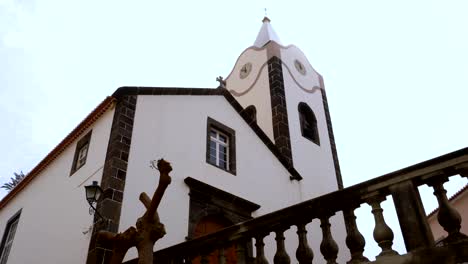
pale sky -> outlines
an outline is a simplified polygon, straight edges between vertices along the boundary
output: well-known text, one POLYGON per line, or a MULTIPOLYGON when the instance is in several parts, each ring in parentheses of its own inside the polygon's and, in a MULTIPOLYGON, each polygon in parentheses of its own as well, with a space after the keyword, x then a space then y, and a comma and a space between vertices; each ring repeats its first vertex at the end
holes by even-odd
MULTIPOLYGON (((217 87, 216 77, 228 75, 240 53, 254 43, 266 7, 272 25, 285 45, 294 44, 304 52, 313 66, 324 78, 344 182, 348 186, 467 146, 468 120, 468 1, 374 1, 239 1, 170 1, 0 0, 0 114, 3 128, 0 132, 0 182, 5 182, 17 171, 28 172, 50 151, 101 101, 121 86, 217 87)), ((466 179, 460 179, 449 186, 449 195, 466 184, 466 179)), ((435 208, 435 199, 427 189, 428 211, 435 208)), ((373 243, 371 229, 366 243, 373 243)), ((0 198, 6 193, 0 190, 0 198)))

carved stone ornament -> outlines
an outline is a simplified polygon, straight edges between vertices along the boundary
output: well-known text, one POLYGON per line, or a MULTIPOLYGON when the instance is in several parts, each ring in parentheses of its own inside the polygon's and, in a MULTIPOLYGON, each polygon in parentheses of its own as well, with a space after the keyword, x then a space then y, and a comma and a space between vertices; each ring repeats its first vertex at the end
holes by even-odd
POLYGON ((250 73, 252 70, 252 63, 248 62, 249 63, 244 64, 240 70, 239 75, 239 76, 241 79, 245 79, 250 73))
POLYGON ((306 71, 305 67, 300 61, 296 59, 294 62, 295 67, 298 72, 302 75, 306 75, 306 71))

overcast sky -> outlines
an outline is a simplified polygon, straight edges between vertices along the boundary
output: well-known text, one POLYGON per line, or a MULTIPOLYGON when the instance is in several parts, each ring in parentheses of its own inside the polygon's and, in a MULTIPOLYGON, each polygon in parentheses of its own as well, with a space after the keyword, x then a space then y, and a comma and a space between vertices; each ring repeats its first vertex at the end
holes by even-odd
MULTIPOLYGON (((251 1, 178 1, 0 0, 0 112, 2 128, 0 132, 0 182, 5 182, 17 171, 28 172, 80 122, 99 102, 122 86, 217 87, 216 77, 228 75, 240 53, 254 43, 266 7, 273 26, 284 44, 294 44, 302 49, 315 69, 324 77, 344 182, 348 186, 467 146, 468 136, 468 0, 452 1, 251 1)), ((464 178, 452 184, 451 194, 467 183, 464 178)), ((427 210, 435 208, 435 197, 432 201, 427 210)), ((6 193, 0 190, 0 198, 6 193)))

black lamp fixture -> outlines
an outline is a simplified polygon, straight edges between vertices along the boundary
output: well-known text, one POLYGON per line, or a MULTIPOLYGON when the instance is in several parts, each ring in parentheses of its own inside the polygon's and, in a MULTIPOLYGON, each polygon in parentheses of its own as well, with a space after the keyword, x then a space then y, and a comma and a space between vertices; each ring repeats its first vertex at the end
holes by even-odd
POLYGON ((97 204, 97 202, 100 198, 103 192, 102 188, 99 186, 97 181, 93 181, 91 185, 85 186, 85 188, 86 198, 90 206, 89 211, 90 214, 97 213, 97 214, 101 219, 105 220, 105 219, 97 210, 93 204, 97 204))

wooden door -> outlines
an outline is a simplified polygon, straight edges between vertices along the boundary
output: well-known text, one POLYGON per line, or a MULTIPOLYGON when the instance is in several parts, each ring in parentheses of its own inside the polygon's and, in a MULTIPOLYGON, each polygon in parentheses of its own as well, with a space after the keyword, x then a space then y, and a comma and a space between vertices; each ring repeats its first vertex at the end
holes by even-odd
MULTIPOLYGON (((214 215, 215 216, 207 216, 201 219, 197 224, 194 231, 194 236, 195 238, 215 232, 232 225, 232 223, 223 217, 214 215)), ((225 249, 226 264, 237 264, 236 250, 235 245, 233 245, 225 249)), ((219 264, 219 253, 217 249, 208 256, 208 260, 210 264, 219 264)), ((197 257, 191 262, 194 264, 200 264, 201 257, 197 257)))

